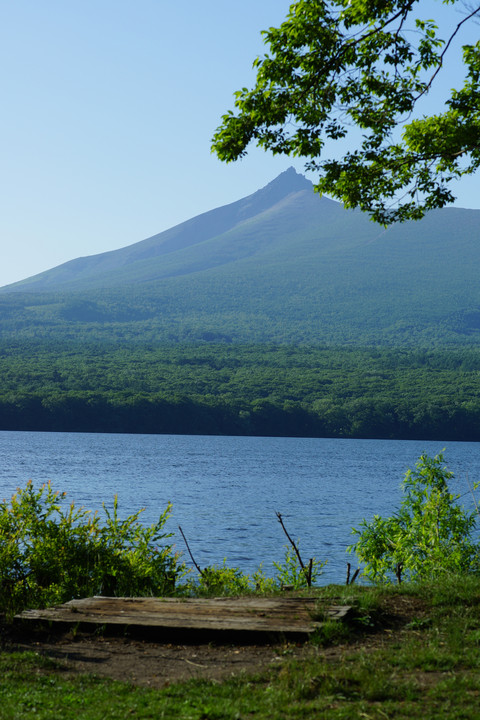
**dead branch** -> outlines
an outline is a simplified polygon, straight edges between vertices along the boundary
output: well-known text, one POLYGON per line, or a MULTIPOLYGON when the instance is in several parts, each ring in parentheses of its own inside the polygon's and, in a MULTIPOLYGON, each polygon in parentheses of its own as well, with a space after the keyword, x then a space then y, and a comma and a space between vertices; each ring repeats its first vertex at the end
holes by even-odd
POLYGON ((286 536, 293 548, 297 556, 300 565, 303 571, 306 573, 306 569, 299 552, 297 546, 291 537, 286 529, 280 512, 276 511, 277 517, 286 536))
POLYGON ((310 559, 308 568, 306 568, 303 562, 296 544, 291 537, 285 527, 282 516, 280 512, 276 511, 276 515, 286 536, 293 548, 295 552, 307 582, 307 586, 311 588, 311 581, 313 569, 313 558, 310 559))
POLYGON ((347 574, 346 585, 353 585, 360 572, 360 568, 357 568, 352 577, 351 575, 351 564, 347 562, 347 574))
POLYGON ((185 536, 181 527, 182 526, 178 526, 178 528, 181 534, 186 546, 191 559, 195 567, 201 576, 204 573, 195 560, 192 553, 187 540, 185 536))

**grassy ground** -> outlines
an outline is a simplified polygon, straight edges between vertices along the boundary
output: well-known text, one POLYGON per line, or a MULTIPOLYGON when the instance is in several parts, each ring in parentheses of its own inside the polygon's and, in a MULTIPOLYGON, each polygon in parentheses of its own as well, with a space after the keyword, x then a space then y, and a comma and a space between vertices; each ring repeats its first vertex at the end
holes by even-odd
POLYGON ((329 622, 301 658, 289 656, 288 646, 283 649, 283 659, 256 676, 239 675, 220 682, 200 680, 168 685, 158 691, 89 676, 71 675, 57 662, 36 652, 17 653, 5 647, 0 655, 0 719, 42 718, 49 719, 160 718, 208 720, 327 718, 331 720, 364 718, 433 719, 479 719, 480 712, 480 580, 472 577, 441 580, 436 584, 384 588, 332 587, 319 590, 319 615, 323 605, 339 602, 354 605, 354 615, 347 625, 329 622))

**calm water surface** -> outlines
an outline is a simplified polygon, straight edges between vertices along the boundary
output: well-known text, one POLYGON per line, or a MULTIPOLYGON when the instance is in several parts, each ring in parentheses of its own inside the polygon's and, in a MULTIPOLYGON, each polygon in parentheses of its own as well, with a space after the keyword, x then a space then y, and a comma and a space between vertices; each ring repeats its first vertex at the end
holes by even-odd
POLYGON ((457 477, 452 489, 466 493, 465 504, 471 504, 466 478, 480 480, 480 444, 404 441, 144 435, 0 432, 0 498, 7 499, 30 478, 38 486, 50 479, 55 490, 67 491, 67 499, 92 510, 101 509, 102 501, 110 508, 114 495, 118 494, 120 514, 124 516, 144 507, 143 521, 147 524, 156 520, 170 500, 173 504, 173 513, 167 528, 174 533, 178 549, 185 550, 177 528, 181 525, 199 565, 220 564, 226 557, 228 564, 250 572, 256 570, 261 562, 267 574, 272 574, 272 560, 283 560, 286 539, 274 513, 280 510, 291 535, 300 539, 300 548, 306 560, 313 555, 319 559, 329 559, 321 582, 344 582, 348 559, 344 549, 351 541, 351 527, 376 514, 391 514, 400 501, 400 484, 408 467, 413 467, 422 451, 434 456, 445 448, 446 463, 457 477))

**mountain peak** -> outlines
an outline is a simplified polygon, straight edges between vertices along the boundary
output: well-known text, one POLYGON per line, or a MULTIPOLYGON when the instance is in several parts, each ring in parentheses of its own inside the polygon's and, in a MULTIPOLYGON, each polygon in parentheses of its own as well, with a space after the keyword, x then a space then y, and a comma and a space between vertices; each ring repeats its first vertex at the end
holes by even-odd
POLYGON ((265 186, 252 194, 252 195, 239 202, 246 203, 250 209, 254 206, 256 211, 264 210, 274 205, 290 195, 296 193, 307 190, 313 193, 313 184, 302 175, 296 172, 295 168, 291 167, 283 172, 265 186))
POLYGON ((272 181, 258 191, 263 193, 268 192, 277 194, 282 197, 291 193, 306 190, 313 190, 313 184, 302 175, 296 171, 292 166, 279 175, 272 181))

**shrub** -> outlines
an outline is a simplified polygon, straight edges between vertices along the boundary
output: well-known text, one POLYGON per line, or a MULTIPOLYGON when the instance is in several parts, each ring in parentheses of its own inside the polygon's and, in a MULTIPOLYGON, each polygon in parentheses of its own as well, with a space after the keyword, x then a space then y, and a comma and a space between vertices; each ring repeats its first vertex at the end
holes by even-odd
POLYGON ((277 571, 276 581, 279 587, 289 587, 296 590, 314 585, 323 572, 323 568, 327 561, 319 561, 313 557, 311 561, 311 569, 310 580, 307 579, 306 569, 301 566, 297 555, 292 547, 286 546, 284 559, 283 563, 274 562, 273 564, 277 571))
POLYGON ((377 515, 369 522, 363 519, 359 529, 353 529, 353 533, 358 536, 357 542, 348 549, 356 553, 360 561, 366 563, 363 573, 373 581, 389 582, 395 572, 399 581, 403 572, 408 580, 434 578, 441 574, 479 572, 479 547, 472 538, 477 516, 475 511, 469 512, 457 503, 460 497, 449 492, 448 482, 454 476, 444 465, 444 458, 441 454, 432 458, 422 454, 414 470, 408 470, 403 483, 404 496, 399 511, 389 518, 383 518, 377 515))
POLYGON ((27 607, 41 607, 67 601, 75 597, 84 597, 98 594, 122 596, 172 594, 176 581, 186 570, 171 545, 157 545, 170 537, 163 529, 172 509, 170 503, 155 524, 145 528, 139 521, 141 510, 123 520, 119 520, 117 497, 111 514, 104 506, 105 521, 102 525, 99 515, 71 504, 67 510, 62 509, 61 502, 65 500, 65 493, 54 492, 49 482, 37 491, 29 481, 25 489, 19 489, 9 502, 0 502, 0 610, 10 616, 27 607))
MULTIPOLYGON (((297 590, 309 587, 305 570, 301 567, 298 557, 291 547, 286 546, 284 563, 272 562, 277 572, 274 578, 265 575, 262 565, 251 576, 239 569, 227 566, 225 558, 222 566, 208 566, 199 572, 197 576, 189 580, 180 590, 187 594, 198 596, 223 596, 256 593, 262 594, 278 592, 286 587, 297 590)), ((313 558, 310 582, 314 584, 322 573, 322 569, 326 562, 321 562, 313 558)))
POLYGON ((195 578, 190 579, 182 589, 185 594, 192 595, 196 597, 231 596, 250 594, 254 592, 263 593, 275 591, 276 585, 274 580, 266 577, 261 568, 252 575, 248 575, 238 568, 227 567, 225 558, 222 566, 213 565, 205 567, 195 578))

